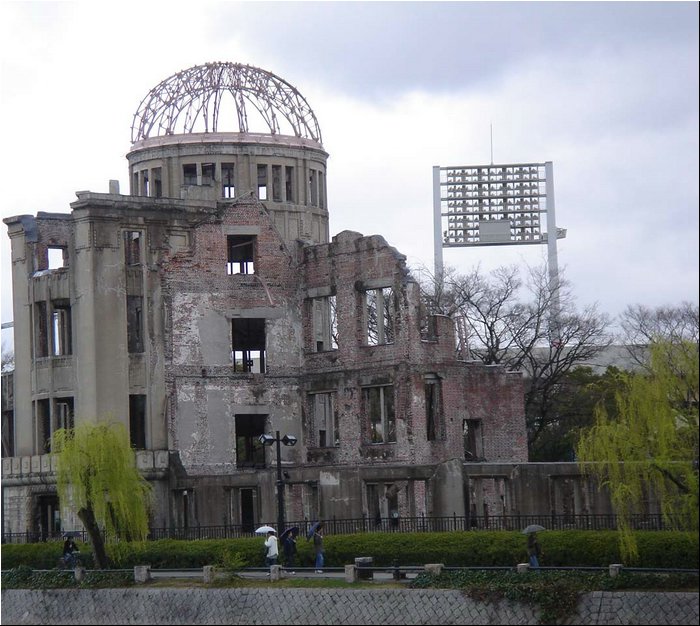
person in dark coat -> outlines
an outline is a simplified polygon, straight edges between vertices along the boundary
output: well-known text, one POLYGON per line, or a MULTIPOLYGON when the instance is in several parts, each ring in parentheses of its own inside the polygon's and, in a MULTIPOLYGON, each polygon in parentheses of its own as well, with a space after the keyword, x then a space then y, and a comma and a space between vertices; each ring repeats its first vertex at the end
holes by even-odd
MULTIPOLYGON (((285 535, 283 544, 285 560, 285 567, 289 569, 293 568, 295 564, 297 549, 296 541, 297 535, 297 531, 291 531, 285 535)), ((292 570, 290 573, 294 573, 292 570)))

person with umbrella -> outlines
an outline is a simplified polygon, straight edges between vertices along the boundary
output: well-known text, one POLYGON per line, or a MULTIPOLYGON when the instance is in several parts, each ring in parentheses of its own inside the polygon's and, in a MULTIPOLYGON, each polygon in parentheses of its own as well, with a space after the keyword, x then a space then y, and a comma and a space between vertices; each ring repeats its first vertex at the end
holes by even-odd
POLYGON ((541 557, 541 549, 537 537, 537 532, 546 528, 538 525, 530 525, 521 532, 525 533, 528 537, 527 544, 527 550, 530 568, 535 569, 539 569, 539 560, 541 557))
POLYGON ((322 573, 322 569, 324 565, 323 534, 323 522, 316 522, 311 527, 307 536, 307 540, 310 540, 313 536, 315 555, 315 573, 322 573))
POLYGON ((275 534, 275 530, 269 530, 267 534, 267 538, 264 544, 266 549, 266 555, 265 553, 266 561, 266 566, 276 565, 279 553, 278 548, 278 540, 275 534))
POLYGON ((299 532, 299 526, 294 526, 285 530, 280 537, 282 541, 285 558, 285 567, 290 571, 289 573, 294 574, 295 572, 291 571, 294 566, 297 551, 296 538, 299 532))

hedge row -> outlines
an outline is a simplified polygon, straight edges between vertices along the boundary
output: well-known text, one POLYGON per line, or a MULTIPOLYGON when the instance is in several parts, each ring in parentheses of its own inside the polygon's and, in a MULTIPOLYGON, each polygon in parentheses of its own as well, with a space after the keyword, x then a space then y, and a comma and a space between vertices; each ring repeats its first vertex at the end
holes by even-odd
MULTIPOLYGON (((377 533, 331 536, 324 538, 326 566, 337 567, 354 562, 355 557, 373 556, 375 566, 390 566, 396 563, 403 566, 439 563, 455 567, 482 566, 513 566, 526 560, 526 537, 518 532, 495 531, 491 532, 467 532, 383 534, 377 533)), ((166 540, 112 544, 107 548, 114 567, 129 568, 141 564, 149 564, 154 568, 197 568, 206 565, 216 565, 230 569, 245 567, 260 567, 264 565, 263 537, 214 540, 166 540)), ((604 567, 612 563, 621 563, 618 534, 614 531, 567 531, 544 531, 538 535, 543 553, 541 564, 547 566, 604 567)), ((636 535, 640 557, 638 562, 624 565, 653 568, 679 568, 698 569, 699 543, 697 533, 665 531, 638 531, 636 535)), ((2 570, 24 565, 37 569, 54 569, 62 552, 62 543, 41 543, 37 544, 6 544, 2 546, 2 570)), ((313 567, 313 544, 299 537, 297 567, 313 567)), ((84 563, 90 568, 90 545, 80 545, 84 563)))

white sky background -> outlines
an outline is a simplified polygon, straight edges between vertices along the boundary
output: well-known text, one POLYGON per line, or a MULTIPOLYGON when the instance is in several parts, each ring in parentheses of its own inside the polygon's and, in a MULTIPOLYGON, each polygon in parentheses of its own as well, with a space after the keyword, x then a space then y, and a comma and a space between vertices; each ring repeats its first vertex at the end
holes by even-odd
MULTIPOLYGON (((557 225, 568 230, 567 238, 558 242, 559 266, 573 286, 579 307, 595 304, 614 317, 629 304, 656 306, 698 300, 698 2, 553 3, 197 2, 1 2, 0 7, 0 115, 2 120, 0 216, 69 211, 77 190, 108 192, 108 179, 120 179, 122 193, 128 192, 127 155, 133 115, 149 90, 176 72, 209 61, 243 62, 271 71, 299 89, 316 113, 328 153, 328 195, 332 235, 346 229, 381 235, 407 257, 410 265, 432 268, 432 166, 489 164, 492 123, 495 163, 553 161, 557 225)), ((484 270, 511 263, 538 265, 547 258, 544 245, 445 249, 445 263, 465 272, 479 262, 484 270)), ((12 320, 10 248, 4 223, 0 237, 2 322, 12 320)))

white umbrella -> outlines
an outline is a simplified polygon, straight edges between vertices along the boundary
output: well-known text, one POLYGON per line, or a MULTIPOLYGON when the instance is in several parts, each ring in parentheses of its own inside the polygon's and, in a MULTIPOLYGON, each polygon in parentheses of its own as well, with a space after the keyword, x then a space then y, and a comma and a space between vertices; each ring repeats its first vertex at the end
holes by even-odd
POLYGON ((260 527, 254 532, 257 534, 266 534, 269 532, 275 532, 276 534, 276 530, 273 527, 265 525, 260 527))
POLYGON ((522 534, 528 534, 535 533, 537 532, 546 530, 543 526, 535 524, 533 524, 528 526, 520 532, 524 533, 522 534))

